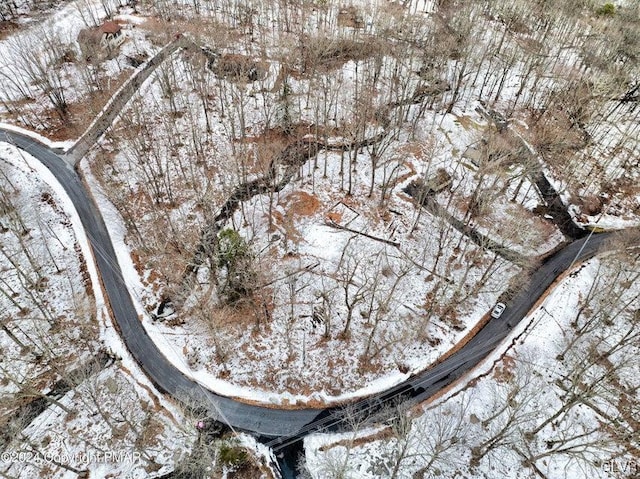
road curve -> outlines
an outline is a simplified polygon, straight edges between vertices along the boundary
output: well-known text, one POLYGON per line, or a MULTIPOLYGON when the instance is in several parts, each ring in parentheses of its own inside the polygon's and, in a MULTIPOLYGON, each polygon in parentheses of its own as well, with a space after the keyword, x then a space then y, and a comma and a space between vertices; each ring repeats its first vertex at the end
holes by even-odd
MULTIPOLYGON (((100 213, 76 172, 49 148, 30 137, 10 131, 0 129, 0 141, 11 143, 35 157, 49 169, 61 184, 75 206, 87 235, 102 281, 108 303, 128 350, 158 389, 189 406, 203 407, 216 419, 233 427, 262 437, 269 446, 280 449, 311 432, 319 430, 338 430, 345 417, 345 407, 339 406, 326 409, 311 409, 283 410, 246 404, 211 392, 183 374, 168 361, 148 335, 139 318, 122 276, 109 234, 100 213)), ((575 262, 593 257, 601 246, 612 236, 609 232, 583 238, 572 243, 547 260, 532 276, 527 289, 516 295, 507 305, 507 309, 501 318, 491 320, 460 350, 436 366, 388 390, 353 403, 347 409, 351 416, 369 417, 391 402, 396 403, 398 397, 413 402, 424 400, 451 383, 475 366, 507 336, 515 324, 523 318, 556 278, 575 262)))
MULTIPOLYGON (((474 367, 501 343, 509 334, 515 325, 526 316, 535 304, 556 279, 573 264, 593 257, 603 245, 613 237, 614 233, 592 234, 573 242, 551 257, 531 276, 528 287, 515 295, 507 304, 507 308, 499 319, 492 318, 465 346, 442 362, 431 368, 410 378, 406 381, 376 395, 365 398, 350 405, 348 411, 352 421, 354 416, 362 418, 373 416, 391 405, 397 405, 399 400, 404 403, 414 404, 426 400, 442 389, 448 386, 474 367)), ((342 425, 345 421, 345 408, 336 407, 325 410, 317 417, 312 426, 307 426, 296 434, 288 437, 282 437, 266 442, 275 449, 284 448, 310 432, 321 430, 336 431, 343 429, 342 425)))
POLYGON ((50 170, 63 187, 75 206, 87 235, 101 278, 107 301, 128 350, 159 390, 190 406, 203 407, 209 411, 211 416, 236 428, 268 437, 288 436, 294 434, 316 417, 322 411, 311 409, 290 411, 245 404, 213 393, 186 376, 173 366, 160 351, 148 335, 139 318, 124 280, 106 227, 100 213, 76 172, 49 148, 31 137, 0 129, 0 141, 11 143, 35 157, 50 170))

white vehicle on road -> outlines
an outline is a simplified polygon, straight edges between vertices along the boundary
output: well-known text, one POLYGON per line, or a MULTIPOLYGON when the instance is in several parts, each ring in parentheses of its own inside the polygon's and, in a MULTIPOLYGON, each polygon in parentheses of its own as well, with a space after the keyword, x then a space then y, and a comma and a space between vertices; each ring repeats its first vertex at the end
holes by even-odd
POLYGON ((500 317, 503 313, 506 308, 506 304, 501 302, 495 305, 491 313, 491 317, 496 319, 500 317))

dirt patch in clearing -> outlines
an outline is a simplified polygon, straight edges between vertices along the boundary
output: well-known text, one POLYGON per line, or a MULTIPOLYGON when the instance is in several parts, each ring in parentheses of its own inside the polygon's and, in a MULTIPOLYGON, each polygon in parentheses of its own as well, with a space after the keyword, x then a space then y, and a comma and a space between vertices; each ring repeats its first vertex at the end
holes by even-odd
POLYGON ((288 214, 293 216, 297 215, 304 216, 312 216, 317 212, 321 205, 321 204, 317 197, 310 194, 304 191, 295 191, 287 196, 285 205, 288 209, 288 214))
POLYGON ((340 224, 342 220, 343 215, 339 212, 329 212, 326 216, 327 219, 337 224, 340 224))
POLYGON ((0 24, 0 40, 3 40, 9 35, 19 28, 18 24, 14 22, 10 21, 1 21, 0 24))
POLYGON ((303 238, 296 226, 296 218, 313 216, 317 213, 321 206, 320 200, 315 196, 303 191, 294 191, 281 200, 279 205, 284 211, 273 210, 272 215, 272 219, 274 224, 283 230, 286 235, 286 239, 295 243, 299 243, 303 238))
POLYGON ((294 224, 293 218, 289 215, 284 215, 279 211, 272 211, 272 217, 273 223, 278 226, 282 229, 286 236, 286 241, 291 241, 297 244, 302 241, 302 237, 301 233, 297 229, 294 224))
POLYGON ((504 355, 501 363, 496 365, 493 371, 493 376, 498 382, 507 383, 512 380, 514 376, 513 369, 516 364, 514 357, 508 355, 504 355))
POLYGON ((221 329, 225 331, 235 331, 238 335, 242 335, 247 329, 252 329, 257 323, 262 323, 264 318, 254 301, 249 300, 247 301, 240 301, 231 306, 229 305, 222 306, 211 311, 210 320, 213 330, 221 329))

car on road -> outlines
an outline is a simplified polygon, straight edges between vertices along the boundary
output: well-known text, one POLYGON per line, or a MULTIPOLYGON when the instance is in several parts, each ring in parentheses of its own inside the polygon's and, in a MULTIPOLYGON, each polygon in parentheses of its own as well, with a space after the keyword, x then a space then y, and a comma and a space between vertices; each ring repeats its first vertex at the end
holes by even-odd
POLYGON ((500 317, 503 313, 506 308, 506 304, 501 302, 495 305, 491 313, 491 317, 496 319, 500 317))

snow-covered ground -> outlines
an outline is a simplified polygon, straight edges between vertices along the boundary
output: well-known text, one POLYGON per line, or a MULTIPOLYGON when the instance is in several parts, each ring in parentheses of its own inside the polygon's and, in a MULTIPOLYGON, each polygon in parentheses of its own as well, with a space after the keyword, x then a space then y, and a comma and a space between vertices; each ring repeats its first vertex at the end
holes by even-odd
POLYGON ((184 424, 181 414, 157 393, 128 354, 107 314, 90 250, 81 224, 72 204, 49 170, 29 155, 3 142, 0 147, 3 199, 2 234, 3 270, 2 277, 3 292, 15 291, 13 295, 2 297, 3 323, 6 334, 0 335, 2 354, 2 419, 7 431, 17 428, 5 450, 0 466, 4 474, 14 477, 62 477, 69 473, 68 466, 100 475, 117 470, 132 477, 150 477, 145 467, 152 463, 172 469, 174 461, 193 439, 195 429, 175 434, 176 425, 184 424), (122 360, 102 371, 73 378, 75 387, 61 397, 54 396, 42 414, 18 427, 19 421, 9 419, 16 408, 49 392, 53 385, 97 355, 100 350, 106 350, 122 360), (162 447, 135 449, 136 441, 142 441, 142 434, 149 443, 155 441, 159 445, 168 440, 180 446, 170 453, 162 447), (33 360, 31 356, 40 356, 45 360, 33 360))
MULTIPOLYGON (((444 220, 419 210, 402 190, 410 181, 445 171, 452 177, 451 186, 435 196, 439 204, 452 216, 527 260, 548 253, 565 240, 554 225, 532 211, 542 202, 523 165, 512 154, 497 162, 490 156, 470 159, 467 152, 485 141, 501 152, 518 149, 495 134, 474 110, 477 103, 467 100, 479 86, 464 85, 466 100, 450 114, 427 111, 422 118, 396 125, 397 138, 384 140, 378 149, 362 148, 350 168, 348 156, 324 151, 301 167, 299 173, 278 195, 258 195, 243 203, 225 226, 237 230, 252 249, 256 281, 264 286, 247 302, 227 306, 220 304, 224 272, 204 265, 197 274, 198 285, 166 322, 152 321, 161 298, 175 299, 207 221, 241 182, 264 176, 268 164, 290 141, 273 131, 283 121, 283 88, 287 88, 287 114, 309 134, 317 133, 335 143, 358 134, 361 120, 370 136, 380 129, 380 120, 364 113, 356 99, 378 70, 374 97, 365 99, 370 110, 404 102, 420 82, 416 57, 402 62, 390 54, 327 64, 328 73, 306 76, 303 69, 284 77, 278 33, 266 29, 260 14, 254 27, 264 33, 262 54, 255 46, 229 41, 218 48, 222 52, 242 52, 269 65, 257 80, 246 81, 206 68, 204 57, 197 52, 178 52, 142 87, 140 95, 127 106, 112 135, 90 157, 91 170, 119 215, 103 203, 146 328, 177 367, 219 393, 281 405, 341 401, 387 387, 426 367, 460 340, 491 307, 517 269, 469 241, 444 220), (472 200, 478 210, 469 215, 472 200)), ((522 64, 505 83, 500 104, 507 105, 518 93, 522 64)), ((310 28, 320 30, 321 19, 308 17, 310 28)), ((516 51, 519 44, 509 37, 507 52, 516 51)), ((408 107, 407 118, 411 119, 418 106, 408 107)), ((220 20, 226 13, 217 10, 210 14, 220 20)), ((370 32, 383 27, 374 22, 370 32)))
POLYGON ((78 39, 81 30, 94 28, 106 21, 106 11, 116 12, 115 1, 89 0, 74 0, 66 2, 43 17, 33 18, 23 16, 23 24, 10 35, 0 41, 0 78, 2 78, 0 118, 43 133, 69 138, 79 136, 83 128, 102 107, 104 103, 132 71, 131 58, 143 59, 152 55, 157 49, 148 31, 137 26, 147 19, 131 14, 132 9, 123 9, 123 15, 113 18, 121 25, 125 41, 117 50, 108 55, 104 52, 98 52, 106 57, 100 61, 88 61, 84 58, 78 39), (63 121, 55 108, 66 109, 67 120, 63 121))
POLYGON ((417 477, 530 477, 535 472, 549 478, 586 478, 633 477, 637 470, 637 436, 633 435, 639 383, 637 375, 639 290, 635 279, 640 273, 640 264, 632 252, 610 254, 577 267, 514 331, 495 352, 444 396, 423 410, 415 410, 410 419, 397 419, 388 430, 358 431, 340 435, 312 435, 305 440, 306 466, 314 479, 344 478, 417 477), (621 276, 628 282, 622 285, 611 280, 621 276))
MULTIPOLYGON (((39 477, 60 478, 83 471, 94 477, 105 477, 115 474, 133 479, 162 476, 186 460, 199 434, 196 425, 200 418, 191 416, 157 392, 127 351, 109 317, 88 243, 74 207, 49 170, 29 155, 6 143, 0 143, 2 266, 2 311, 0 403, 3 432, 7 433, 0 458, 0 470, 9 477, 24 478, 39 477), (49 395, 43 411, 35 417, 15 414, 29 402, 47 395, 60 379, 72 382, 66 392, 49 395), (113 357, 104 369, 81 370, 103 350, 113 357)), ((255 466, 265 478, 274 475, 268 470, 269 459, 251 439, 240 435, 238 445, 250 455, 263 457, 255 466)), ((221 471, 231 471, 234 467, 222 466, 221 471)), ((214 467, 216 442, 210 467, 214 467)))
MULTIPOLYGON (((443 165, 459 171, 451 150, 464 150, 465 127, 451 117, 426 119, 413 144, 391 142, 385 163, 376 173, 374 200, 367 200, 371 158, 366 149, 357 157, 351 195, 345 194, 349 178, 339 170, 344 160, 340 153, 324 152, 301 168, 301 174, 274 198, 262 194, 248 201, 229 221, 249 242, 258 262, 262 281, 270 285, 264 292, 271 321, 250 308, 211 307, 212 284, 204 284, 187 301, 185 309, 162 324, 151 320, 161 295, 171 295, 166 279, 181 280, 176 256, 165 245, 177 245, 188 255, 195 250, 203 222, 197 209, 200 194, 219 206, 238 180, 226 159, 237 147, 259 158, 247 167, 259 168, 260 142, 247 146, 235 144, 214 120, 217 110, 209 113, 214 133, 199 140, 216 146, 201 164, 187 166, 188 156, 198 145, 183 132, 193 130, 192 117, 204 124, 201 108, 191 92, 175 91, 172 105, 163 101, 163 84, 156 74, 143 88, 144 96, 133 101, 130 113, 158 124, 140 123, 143 134, 129 140, 125 129, 131 125, 119 123, 126 140, 109 140, 91 162, 98 177, 110 179, 102 185, 127 219, 123 221, 101 195, 100 203, 135 297, 139 299, 146 328, 177 367, 219 393, 242 398, 282 404, 340 401, 384 389, 425 368, 463 337, 489 309, 515 269, 485 253, 442 220, 420 212, 402 190, 407 183, 443 165), (430 138, 430 124, 441 121, 455 142, 445 144, 433 160, 419 145, 430 138), (147 185, 147 166, 131 161, 151 147, 168 179, 147 185), (187 112, 169 124, 158 106, 187 112), (348 291, 358 299, 345 305, 344 285, 353 279, 348 291), (446 311, 446 302, 455 296, 460 304, 456 311, 446 311), (383 207, 378 209, 379 191, 390 183, 383 207), (179 161, 167 161, 162 152, 175 150, 179 161), (340 231, 326 224, 327 219, 356 232, 340 231), (156 194, 155 205, 144 192, 149 185, 156 194), (181 187, 185 173, 195 192, 181 187), (348 306, 353 306, 346 340, 348 306), (124 228, 127 222, 136 227, 136 235, 124 228), (457 257, 474 258, 471 263, 456 261, 457 257), (175 232, 168 244, 166 231, 175 232), (485 284, 474 290, 482 276, 485 284)), ((560 240, 552 227, 538 239, 542 251, 533 250, 532 256, 551 249, 560 240)), ((176 57, 166 69, 189 83, 186 60, 176 57)), ((262 121, 259 109, 248 105, 245 120, 248 129, 262 121)), ((499 239, 496 229, 485 233, 499 239)), ((532 239, 525 236, 521 249, 532 239)), ((198 276, 208 283, 206 273, 198 276)), ((241 88, 232 84, 224 88, 241 88)))
MULTIPOLYGON (((435 11, 435 1, 394 2, 356 1, 347 8, 330 2, 320 8, 269 2, 159 2, 120 10, 127 37, 117 56, 94 65, 75 60, 79 29, 103 22, 103 12, 116 1, 77 0, 0 40, 2 117, 48 133, 55 123, 51 92, 64 93, 79 127, 86 125, 130 72, 127 56, 142 60, 175 34, 188 33, 216 52, 216 63, 196 49, 178 52, 158 69, 83 165, 113 238, 122 268, 146 329, 177 368, 219 393, 272 404, 295 405, 342 401, 384 389, 429 365, 458 342, 487 312, 520 269, 470 241, 447 220, 420 209, 402 190, 416 179, 431 180, 444 171, 452 181, 432 197, 447 214, 523 258, 546 254, 564 240, 558 229, 534 211, 542 201, 529 177, 528 157, 473 111, 481 99, 522 127, 522 137, 537 149, 536 159, 577 220, 599 229, 639 225, 637 109, 606 98, 610 72, 589 84, 599 58, 609 56, 609 20, 587 11, 572 21, 525 3, 466 4, 461 12, 435 11), (223 226, 237 231, 250 250, 252 279, 258 286, 246 300, 224 305, 229 269, 215 256, 201 266, 187 295, 181 282, 203 232, 237 185, 266 175, 269 163, 295 138, 315 136, 334 145, 363 139, 383 130, 390 132, 383 141, 347 153, 327 150, 306 162, 283 190, 246 199, 223 226), (25 50, 44 51, 46 81, 30 76, 25 50), (162 322, 152 320, 161 299, 174 298, 180 309, 162 322), (580 87, 587 84, 592 115, 582 124, 580 87), (256 80, 233 68, 244 60, 255 66, 256 80), (82 121, 73 107, 89 115, 82 121)), ((544 453, 573 434, 595 437, 587 428, 618 404, 578 404, 557 424, 540 428, 531 442, 509 430, 509 444, 482 439, 500 433, 503 419, 513 413, 517 423, 534 429, 542 404, 558 408, 559 381, 532 381, 523 363, 561 370, 547 350, 548 342, 568 337, 567 317, 579 306, 563 296, 555 333, 544 318, 532 316, 552 332, 537 348, 532 329, 489 378, 480 379, 476 392, 461 391, 411 425, 397 423, 395 435, 408 437, 365 446, 369 459, 330 447, 331 462, 313 452, 308 459, 321 478, 323 468, 355 466, 357 478, 433 471, 446 475, 467 467, 470 475, 488 475, 490 468, 506 475, 526 474, 522 459, 528 457, 550 477, 580 474, 620 450, 598 437, 600 451, 580 451, 588 461, 544 453), (426 424, 437 424, 447 450, 431 465, 422 446, 428 442, 437 453, 434 434, 423 434, 426 424), (521 409, 503 400, 513 392, 524 404, 521 409), (534 401, 531 391, 542 384, 549 387, 534 401), (467 434, 472 447, 452 440, 467 434), (489 402, 500 414, 487 420, 489 402), (469 418, 451 426, 446 417, 469 418), (404 457, 395 473, 392 458, 404 457)), ((123 360, 60 398, 61 406, 75 404, 96 385, 129 399, 126 418, 147 424, 155 433, 145 439, 170 441, 172 423, 184 419, 174 410, 151 422, 146 403, 168 405, 157 397, 128 356, 106 316, 99 293, 94 290, 100 342, 123 360)), ((39 417, 26 432, 39 441, 38 428, 48 428, 63 439, 38 444, 55 452, 78 447, 59 422, 81 429, 96 411, 85 404, 74 413, 39 417)), ((41 301, 42 290, 55 289, 54 306, 48 298, 41 304, 71 322, 69 305, 83 305, 36 267, 26 294, 41 301)), ((89 433, 124 446, 137 441, 141 429, 121 433, 102 423, 89 433)), ((33 235, 55 232, 52 249, 35 248, 39 254, 58 260, 70 233, 48 227, 33 235)), ((194 436, 189 421, 176 440, 182 454, 194 436)), ((635 68, 619 49, 615 60, 632 78, 635 68)), ((158 451, 151 461, 167 472, 172 459, 158 451)), ((95 270, 78 255, 79 267, 96 283, 95 270)), ((21 335, 6 336, 16 358, 21 335)), ((84 257, 90 254, 78 228, 75 238, 84 257)), ((121 467, 117 473, 142 475, 142 469, 121 467)), ((9 247, 23 247, 24 238, 15 234, 9 247)), ((7 292, 25 277, 13 274, 7 292)), ((624 6, 611 21, 626 17, 624 6)), ((579 299, 587 286, 571 293, 579 299)), ((46 195, 39 199, 56 210, 46 195)), ((38 191, 33 185, 18 194, 38 191)))
POLYGON ((96 277, 86 259, 91 257, 82 228, 67 215, 70 206, 66 196, 57 194, 51 174, 30 156, 5 143, 0 143, 0 160, 2 203, 1 235, 2 287, 2 319, 4 332, 0 337, 3 359, 2 367, 7 379, 4 384, 2 405, 5 412, 16 406, 20 391, 31 388, 36 381, 44 391, 60 378, 63 365, 75 366, 85 361, 98 346, 96 340, 98 325, 95 319, 96 309, 102 302, 100 294, 92 287, 96 277), (78 350, 76 342, 85 346, 78 350))

